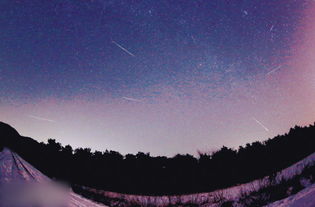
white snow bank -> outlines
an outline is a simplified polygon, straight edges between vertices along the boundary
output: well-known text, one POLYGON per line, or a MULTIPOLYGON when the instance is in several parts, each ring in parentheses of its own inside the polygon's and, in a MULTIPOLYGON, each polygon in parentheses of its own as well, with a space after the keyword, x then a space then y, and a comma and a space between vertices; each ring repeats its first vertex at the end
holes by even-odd
POLYGON ((97 204, 74 193, 70 189, 55 183, 35 168, 28 163, 15 153, 6 148, 0 153, 0 207, 28 207, 32 206, 43 207, 60 207, 58 206, 67 207, 104 207, 104 205, 97 204))

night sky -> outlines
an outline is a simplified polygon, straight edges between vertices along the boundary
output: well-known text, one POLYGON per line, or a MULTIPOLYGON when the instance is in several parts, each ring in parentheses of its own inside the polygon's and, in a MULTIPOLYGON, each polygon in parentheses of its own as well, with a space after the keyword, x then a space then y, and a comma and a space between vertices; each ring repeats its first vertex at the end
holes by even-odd
POLYGON ((43 142, 52 137, 63 144, 70 144, 75 147, 90 147, 94 150, 115 150, 124 154, 142 151, 157 155, 173 156, 178 153, 191 153, 212 151, 224 145, 234 147, 258 140, 263 140, 286 132, 295 125, 307 125, 315 122, 315 2, 310 0, 244 0, 240 1, 226 0, 114 0, 30 0, 0 0, 0 120, 11 124, 22 134, 43 142))

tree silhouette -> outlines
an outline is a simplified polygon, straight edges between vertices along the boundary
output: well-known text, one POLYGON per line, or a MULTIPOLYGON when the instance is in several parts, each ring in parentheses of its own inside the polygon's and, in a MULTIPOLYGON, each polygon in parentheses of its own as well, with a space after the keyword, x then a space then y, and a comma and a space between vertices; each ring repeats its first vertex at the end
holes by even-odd
POLYGON ((109 150, 92 152, 90 148, 80 148, 74 149, 69 145, 63 146, 54 139, 49 139, 47 143, 40 143, 30 138, 20 136, 16 130, 8 125, 0 122, 0 147, 9 147, 45 174, 52 178, 67 182, 73 186, 80 185, 100 189, 125 193, 158 195, 165 194, 178 194, 210 191, 250 181, 276 172, 302 159, 315 151, 315 125, 304 127, 295 126, 286 134, 277 136, 262 142, 249 143, 236 149, 232 149, 224 146, 219 150, 210 154, 200 153, 198 158, 188 154, 184 155, 180 154, 170 158, 163 156, 154 157, 147 153, 140 152, 123 156, 118 152, 109 150))

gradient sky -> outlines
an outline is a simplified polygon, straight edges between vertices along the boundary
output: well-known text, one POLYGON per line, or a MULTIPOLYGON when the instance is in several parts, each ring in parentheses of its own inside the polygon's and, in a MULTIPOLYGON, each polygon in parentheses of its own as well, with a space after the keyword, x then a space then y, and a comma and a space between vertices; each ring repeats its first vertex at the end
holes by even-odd
POLYGON ((258 140, 264 140, 286 132, 295 125, 306 125, 315 122, 315 15, 315 2, 310 0, 249 0, 235 1, 229 0, 195 1, 177 0, 56 0, 52 1, 40 0, 25 1, 21 0, 1 0, 0 8, 0 120, 11 124, 23 135, 42 141, 53 138, 64 144, 70 144, 75 147, 90 147, 94 150, 114 150, 124 153, 149 152, 153 155, 163 155, 172 156, 178 153, 196 154, 197 150, 207 152, 217 149, 223 145, 234 147, 258 140))

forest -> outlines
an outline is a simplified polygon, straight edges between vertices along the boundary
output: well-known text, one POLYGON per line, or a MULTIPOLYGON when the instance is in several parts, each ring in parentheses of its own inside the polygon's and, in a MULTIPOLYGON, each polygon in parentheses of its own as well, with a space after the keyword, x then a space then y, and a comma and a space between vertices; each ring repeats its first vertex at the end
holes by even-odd
POLYGON ((64 146, 53 139, 49 139, 47 143, 39 142, 31 138, 22 136, 13 128, 7 124, 0 122, 0 148, 7 147, 16 152, 24 159, 29 162, 43 173, 56 180, 65 182, 72 186, 77 185, 86 186, 98 189, 123 193, 145 195, 164 195, 183 194, 210 191, 243 183, 272 174, 302 159, 315 151, 315 124, 303 127, 297 126, 290 129, 288 133, 260 142, 249 143, 236 149, 223 146, 220 150, 210 153, 199 153, 198 158, 188 154, 178 154, 174 157, 152 156, 148 153, 140 152, 133 154, 122 155, 118 152, 110 150, 100 151, 93 151, 88 148, 78 148, 74 149, 69 145, 64 146))

